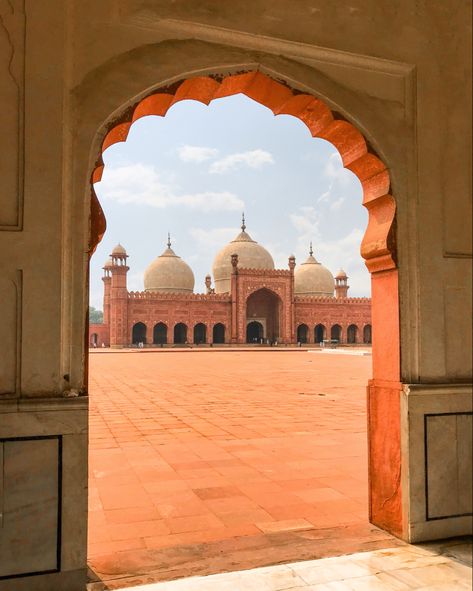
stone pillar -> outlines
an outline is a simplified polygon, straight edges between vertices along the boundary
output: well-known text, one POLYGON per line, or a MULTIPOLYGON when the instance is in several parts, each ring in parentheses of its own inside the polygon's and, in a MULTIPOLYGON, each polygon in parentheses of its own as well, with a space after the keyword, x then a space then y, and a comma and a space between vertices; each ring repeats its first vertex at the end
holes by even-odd
POLYGON ((295 298, 294 289, 294 271, 296 264, 296 260, 294 255, 289 256, 290 282, 290 287, 289 306, 288 329, 288 338, 286 342, 294 344, 296 342, 295 325, 295 315, 294 296, 295 298))
POLYGON ((234 254, 231 257, 232 270, 231 281, 231 303, 232 307, 231 312, 231 340, 230 338, 232 344, 238 342, 238 296, 238 255, 234 254))

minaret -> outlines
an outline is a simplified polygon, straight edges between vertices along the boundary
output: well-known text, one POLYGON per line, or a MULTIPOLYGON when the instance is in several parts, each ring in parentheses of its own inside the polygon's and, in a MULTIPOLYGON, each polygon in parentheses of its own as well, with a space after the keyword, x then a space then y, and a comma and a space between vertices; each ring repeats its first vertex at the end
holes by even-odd
POLYGON ((212 287, 212 281, 211 276, 209 273, 205 278, 206 293, 208 294, 212 294, 216 292, 215 291, 212 287))
POLYGON ((344 270, 340 269, 335 278, 335 286, 336 298, 347 298, 348 296, 347 294, 349 287, 347 282, 348 278, 344 270))
POLYGON ((127 292, 127 273, 129 269, 127 265, 127 260, 128 256, 124 247, 119 244, 112 251, 111 255, 112 264, 110 268, 111 277, 110 298, 110 346, 113 348, 123 348, 131 339, 131 335, 127 335, 128 290, 127 292))

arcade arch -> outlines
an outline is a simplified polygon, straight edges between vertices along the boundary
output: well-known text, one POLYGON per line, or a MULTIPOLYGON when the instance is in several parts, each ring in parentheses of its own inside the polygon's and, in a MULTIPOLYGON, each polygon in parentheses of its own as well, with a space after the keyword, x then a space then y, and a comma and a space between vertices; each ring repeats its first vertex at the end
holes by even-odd
POLYGON ((297 342, 299 343, 306 344, 308 341, 309 327, 305 324, 300 324, 297 328, 297 342))
POLYGON ((358 328, 356 325, 352 324, 348 326, 347 331, 347 343, 350 344, 356 344, 357 342, 358 328))
POLYGON ((174 327, 173 336, 173 340, 174 344, 186 344, 187 342, 187 334, 188 328, 186 324, 182 323, 177 323, 174 327))
POLYGON ((147 333, 147 329, 146 325, 142 322, 138 322, 133 325, 132 330, 132 344, 136 344, 141 343, 146 344, 147 333))
POLYGON ((159 322, 154 326, 153 331, 153 344, 167 344, 167 326, 163 322, 159 322))
POLYGON ((215 344, 224 344, 225 342, 225 325, 221 323, 218 323, 213 326, 212 333, 212 342, 215 344))
POLYGON ((330 336, 331 340, 335 340, 341 343, 342 339, 342 328, 340 325, 336 324, 331 326, 331 331, 330 336))
POLYGON ((207 329, 206 325, 202 323, 199 323, 194 326, 193 335, 193 342, 198 345, 199 344, 203 344, 207 342, 207 329))
POLYGON ((319 343, 323 342, 326 337, 326 327, 322 324, 317 324, 314 329, 314 339, 315 343, 319 343))

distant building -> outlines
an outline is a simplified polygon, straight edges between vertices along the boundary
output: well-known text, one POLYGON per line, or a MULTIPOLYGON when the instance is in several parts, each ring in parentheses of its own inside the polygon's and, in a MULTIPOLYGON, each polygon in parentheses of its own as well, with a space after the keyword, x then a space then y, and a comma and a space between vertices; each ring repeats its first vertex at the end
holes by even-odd
POLYGON ((295 256, 288 257, 288 269, 275 269, 272 255, 248 235, 243 218, 241 232, 215 256, 213 267, 214 288, 210 274, 205 279, 205 293, 194 293, 194 274, 189 265, 172 251, 170 239, 164 252, 151 263, 144 273, 144 292, 131 292, 127 291, 128 254, 120 244, 115 247, 104 267, 104 324, 91 324, 89 328, 89 346, 126 347, 142 343, 146 345, 218 344, 275 343, 281 344, 314 343, 329 340, 353 344, 371 342, 371 298, 348 298, 348 277, 342 269, 336 277, 314 257, 311 244, 308 259, 296 268, 295 256))

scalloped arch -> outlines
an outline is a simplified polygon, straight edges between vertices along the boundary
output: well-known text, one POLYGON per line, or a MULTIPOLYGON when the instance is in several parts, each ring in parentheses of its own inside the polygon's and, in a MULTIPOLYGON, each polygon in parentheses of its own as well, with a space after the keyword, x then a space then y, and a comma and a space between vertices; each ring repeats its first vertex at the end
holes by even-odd
MULTIPOLYGON (((363 189, 363 205, 367 208, 369 216, 367 228, 361 244, 361 253, 371 273, 397 268, 394 235, 394 225, 396 209, 394 198, 389 194, 390 180, 387 167, 376 155, 370 152, 364 137, 354 125, 336 116, 324 102, 314 96, 297 91, 259 71, 244 72, 223 77, 199 76, 186 79, 175 85, 173 93, 156 90, 141 100, 130 110, 126 112, 125 119, 111 128, 104 137, 99 158, 91 176, 92 184, 100 181, 104 168, 102 153, 113 144, 126 141, 131 125, 139 118, 152 115, 165 116, 170 107, 177 102, 188 99, 196 100, 207 105, 213 100, 241 93, 270 109, 276 115, 284 114, 296 117, 306 125, 312 136, 326 140, 333 144, 340 154, 344 167, 353 172, 359 179, 363 189)), ((104 234, 106 225, 104 216, 94 190, 92 189, 92 216, 90 250, 91 255, 104 234)))

